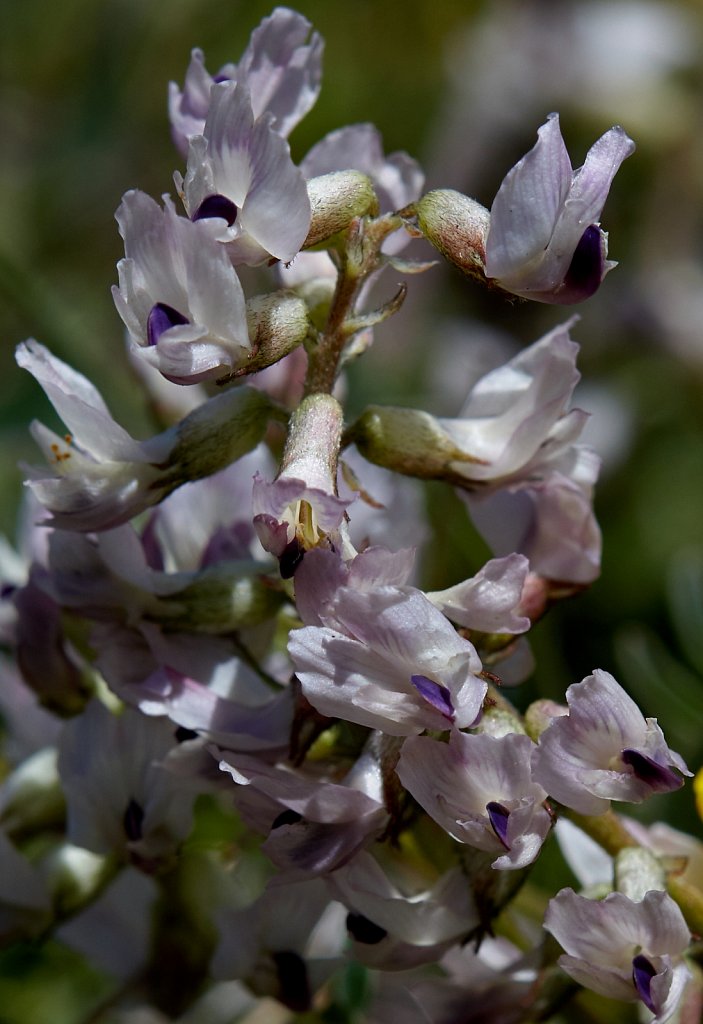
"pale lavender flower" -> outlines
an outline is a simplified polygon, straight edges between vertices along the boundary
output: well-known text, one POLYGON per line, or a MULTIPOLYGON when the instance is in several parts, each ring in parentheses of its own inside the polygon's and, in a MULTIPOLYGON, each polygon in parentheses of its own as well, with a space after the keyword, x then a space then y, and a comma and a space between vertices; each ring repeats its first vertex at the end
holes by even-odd
POLYGON ((639 1000, 653 1013, 656 1024, 662 1024, 674 1013, 690 974, 681 957, 690 942, 690 934, 680 909, 666 892, 650 889, 641 901, 634 901, 619 892, 612 892, 602 900, 590 900, 565 888, 549 903, 544 925, 567 952, 558 959, 562 969, 579 983, 604 996, 627 1001, 639 1000))
POLYGON ((310 23, 300 13, 278 6, 253 32, 238 65, 227 63, 212 77, 205 68, 203 51, 197 48, 193 49, 182 92, 173 81, 169 87, 169 112, 174 140, 183 155, 187 155, 189 138, 202 134, 209 107, 212 86, 223 81, 236 81, 246 84, 252 95, 255 118, 267 112, 271 115, 272 125, 280 135, 287 136, 315 103, 320 89, 323 42, 318 33, 312 32, 310 23))
POLYGON ((577 345, 569 338, 570 321, 555 328, 504 365, 486 374, 473 386, 457 418, 438 418, 420 411, 371 405, 349 431, 364 455, 372 461, 408 475, 444 480, 458 487, 480 529, 498 556, 518 552, 528 557, 532 571, 549 578, 579 583, 591 582, 598 574, 600 562, 600 534, 591 505, 592 488, 601 462, 587 446, 576 444, 588 414, 568 407, 579 374, 576 368, 577 345))
POLYGON ((529 571, 529 562, 523 555, 512 554, 507 557, 489 560, 476 575, 465 581, 444 590, 427 593, 428 599, 453 622, 466 628, 488 633, 519 634, 530 629, 530 619, 522 613, 521 602, 529 571))
POLYGON ((330 875, 328 881, 331 893, 348 908, 347 929, 354 942, 354 953, 362 963, 385 970, 404 970, 423 963, 434 962, 458 940, 466 938, 479 926, 479 919, 472 893, 465 876, 459 868, 453 868, 441 875, 432 886, 425 889, 398 873, 398 879, 387 874, 370 853, 361 851, 353 860, 330 875))
POLYGON ((426 737, 410 737, 403 745, 397 771, 403 784, 431 817, 458 841, 490 854, 494 869, 509 870, 523 868, 534 861, 550 828, 550 816, 542 804, 547 794, 531 777, 530 760, 534 743, 525 735, 510 734, 498 738, 485 734, 467 734, 454 730, 447 745, 426 737))
POLYGON ((283 764, 269 765, 252 757, 222 752, 220 768, 229 774, 236 785, 233 790, 234 803, 249 826, 269 835, 261 849, 290 878, 329 873, 349 861, 362 847, 378 837, 388 821, 383 792, 383 782, 378 759, 370 749, 359 758, 341 783, 323 778, 311 778, 283 764))
POLYGON ((597 815, 609 810, 610 800, 641 802, 654 794, 676 790, 683 785, 682 775, 691 775, 680 755, 669 749, 656 719, 645 719, 638 707, 608 672, 597 670, 578 684, 571 685, 566 692, 569 714, 555 717, 540 737, 533 764, 533 775, 552 797, 582 814, 597 815))
POLYGON ((59 769, 66 795, 69 839, 76 844, 99 853, 115 852, 133 858, 137 864, 149 865, 174 852, 191 827, 194 789, 184 793, 183 780, 169 773, 163 763, 177 746, 173 727, 165 721, 156 721, 130 709, 116 716, 97 700, 93 700, 84 712, 66 725, 60 744, 59 769))
MULTIPOLYGON (((600 458, 587 446, 574 444, 546 459, 542 465, 533 464, 534 475, 521 474, 498 490, 482 492, 459 492, 469 509, 473 523, 494 552, 499 555, 518 551, 528 556, 532 570, 548 580, 581 585, 593 582, 600 573, 602 541, 600 528, 594 514, 592 496, 600 465, 600 458)), ((570 422, 577 433, 581 426, 575 417, 570 422)))
POLYGON ((182 194, 187 212, 193 222, 208 221, 208 232, 226 246, 226 252, 234 264, 257 265, 273 258, 288 262, 297 254, 308 234, 311 212, 306 183, 302 173, 292 162, 287 141, 274 130, 267 115, 255 119, 250 93, 243 83, 216 84, 212 89, 209 109, 203 135, 191 138, 185 180, 176 174, 176 186, 182 194))
POLYGON ((225 376, 243 364, 252 350, 247 323, 245 300, 241 285, 224 249, 215 238, 217 222, 198 223, 177 215, 170 199, 166 196, 164 209, 145 193, 133 189, 125 194, 116 216, 125 245, 125 258, 118 262, 119 286, 112 287, 115 305, 128 330, 133 352, 157 368, 168 379, 179 384, 192 384, 225 376))
POLYGON ((493 202, 486 246, 485 273, 504 289, 522 297, 548 303, 570 304, 587 298, 597 290, 605 275, 615 264, 607 259, 607 237, 598 222, 613 179, 623 160, 634 151, 634 144, 620 127, 611 128, 591 148, 582 167, 574 172, 560 131, 558 115, 552 114, 538 132, 538 141, 530 152, 518 162, 505 178, 493 202))
POLYGON ((582 427, 585 415, 578 410, 567 411, 579 375, 575 365, 579 346, 571 340, 569 332, 574 320, 558 326, 503 365, 483 376, 472 388, 457 418, 438 420, 442 428, 457 449, 457 459, 451 466, 457 476, 480 489, 500 487, 521 476, 534 476, 535 468, 565 449, 582 427), (470 461, 460 462, 459 451, 470 457, 470 461))
POLYGON ((245 980, 249 988, 260 996, 272 996, 291 1009, 301 1012, 309 1010, 314 994, 342 962, 344 936, 342 908, 332 903, 326 884, 318 879, 290 882, 274 877, 260 897, 247 906, 221 912, 217 923, 220 939, 212 963, 214 978, 239 978, 245 980))
POLYGON ((136 441, 114 421, 100 393, 85 377, 73 370, 32 339, 17 347, 17 362, 37 379, 70 432, 62 437, 36 421, 32 425, 32 433, 52 469, 26 467, 29 487, 49 515, 45 521, 64 529, 84 531, 111 529, 158 502, 186 481, 208 476, 226 466, 259 444, 267 422, 268 399, 260 391, 247 388, 230 389, 198 407, 176 426, 143 442, 136 441))
POLYGON ((440 974, 435 967, 426 972, 419 969, 399 975, 385 972, 379 979, 373 1001, 367 1013, 368 1024, 386 1024, 390 1021, 402 1019, 405 1024, 487 1024, 521 1024, 525 1017, 525 1009, 537 977, 538 956, 533 953, 524 954, 504 937, 492 938, 485 936, 477 950, 472 942, 453 946, 439 961, 440 974))
POLYGON ((336 594, 333 608, 323 619, 330 625, 305 627, 291 632, 287 647, 306 697, 321 714, 338 717, 396 736, 416 734, 428 729, 447 731, 453 724, 460 728, 471 725, 479 715, 487 687, 479 675, 482 666, 473 645, 459 636, 446 618, 417 589, 383 585, 366 591, 343 586, 336 594))
POLYGON ((297 611, 305 626, 330 626, 344 631, 341 621, 337 621, 335 612, 336 604, 342 588, 348 587, 365 594, 380 586, 404 586, 412 570, 414 559, 414 549, 392 551, 383 547, 370 547, 348 560, 344 560, 339 552, 318 548, 308 554, 296 574, 295 591, 297 611))
POLYGON ((532 571, 551 579, 580 583, 591 582, 600 572, 601 534, 592 509, 592 492, 601 462, 591 449, 576 442, 587 420, 586 412, 567 408, 579 376, 576 366, 578 347, 569 337, 570 322, 555 329, 506 364, 487 374, 474 386, 457 420, 439 421, 451 440, 463 451, 483 461, 452 465, 458 475, 467 478, 461 493, 480 532, 499 556, 518 551, 528 557, 532 571))

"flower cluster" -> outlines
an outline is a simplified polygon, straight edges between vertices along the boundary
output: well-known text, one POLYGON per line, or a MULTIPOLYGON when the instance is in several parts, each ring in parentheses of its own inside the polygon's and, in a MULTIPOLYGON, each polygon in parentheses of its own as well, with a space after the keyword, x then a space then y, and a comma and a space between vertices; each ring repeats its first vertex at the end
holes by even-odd
POLYGON ((208 987, 235 980, 232 1015, 266 997, 313 1019, 358 1019, 359 1005, 343 1008, 338 978, 362 970, 368 1020, 383 1021, 397 1000, 409 1021, 545 1021, 562 1002, 570 979, 603 995, 642 1003, 661 1022, 673 1014, 691 978, 683 958, 697 918, 668 894, 666 866, 617 819, 610 802, 638 802, 682 787, 689 768, 611 675, 601 669, 567 689, 565 706, 538 700, 521 716, 504 692, 531 671, 527 633, 552 602, 595 581, 600 569, 600 534, 591 505, 599 458, 579 440, 588 415, 571 404, 578 374, 575 318, 561 324, 474 383, 456 417, 376 403, 346 422, 344 366, 372 345, 375 329, 400 309, 406 290, 375 306, 372 288, 386 266, 424 273, 432 264, 397 255, 419 233, 456 266, 490 289, 545 303, 572 303, 591 296, 611 267, 599 219, 615 173, 634 147, 622 128, 609 129, 574 173, 554 114, 539 130, 537 143, 500 184, 490 211, 449 189, 422 194, 423 171, 407 153, 385 156, 378 131, 368 123, 332 131, 296 166, 287 139, 320 90, 322 41, 303 16, 279 7, 254 30, 243 56, 210 75, 202 51, 194 49, 183 87, 171 84, 169 107, 173 139, 186 164, 162 205, 140 191, 127 192, 116 214, 125 249, 113 297, 147 388, 167 385, 190 396, 159 434, 139 442, 117 423, 92 384, 33 340, 18 346, 17 363, 35 377, 66 427, 63 436, 38 423, 31 428, 48 466, 30 468, 23 549, 2 563, 2 642, 16 662, 3 662, 4 708, 35 693, 29 737, 0 793, 0 933, 8 940, 64 929, 69 943, 90 947, 98 898, 109 921, 124 897, 153 922, 143 959, 127 968, 126 1005, 144 985, 158 1010, 177 1016, 208 987), (512 946, 500 929, 559 817, 573 816, 617 857, 608 895, 563 889, 546 905, 544 922, 512 946), (454 487, 496 557, 456 573, 441 591, 425 587, 414 547, 397 548, 400 535, 422 540, 406 477, 454 487), (649 857, 647 884, 632 885, 632 847, 649 857), (248 295, 246 266, 269 275, 270 290, 248 295), (565 948, 559 961, 545 929, 565 948))

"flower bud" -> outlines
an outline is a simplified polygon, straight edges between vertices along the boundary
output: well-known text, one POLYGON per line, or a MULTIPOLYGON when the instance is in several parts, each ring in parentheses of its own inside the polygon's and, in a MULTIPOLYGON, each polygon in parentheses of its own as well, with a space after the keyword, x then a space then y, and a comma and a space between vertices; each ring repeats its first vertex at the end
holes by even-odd
POLYGON ((345 170, 328 173, 311 179, 307 183, 308 192, 312 213, 310 229, 303 245, 303 249, 308 249, 330 238, 348 226, 354 217, 377 214, 378 210, 378 201, 370 177, 356 170, 345 170))
POLYGON ((150 616, 171 628, 215 634, 226 633, 259 624, 274 617, 285 596, 273 589, 261 575, 261 564, 228 562, 212 566, 196 574, 194 580, 182 590, 161 599, 150 616))
POLYGON ((279 361, 305 340, 309 327, 307 304, 292 292, 282 290, 277 292, 255 296, 246 302, 247 325, 252 347, 251 355, 246 363, 233 372, 229 377, 221 378, 219 382, 259 371, 279 361))
POLYGON ((476 201, 454 190, 440 189, 425 194, 412 208, 415 223, 423 234, 447 260, 453 263, 465 274, 484 280, 485 248, 490 222, 490 212, 476 201))
POLYGON ((528 707, 524 717, 526 732, 535 742, 547 728, 554 718, 568 714, 568 708, 550 699, 538 699, 528 707))
POLYGON ((659 859, 652 851, 644 847, 637 847, 633 846, 622 849, 615 859, 615 877, 616 889, 632 900, 641 901, 649 890, 659 890, 664 891, 666 887, 665 873, 659 859))
POLYGON ((176 440, 168 458, 168 466, 160 484, 166 484, 167 480, 174 479, 174 487, 183 482, 204 478, 226 467, 256 447, 263 437, 272 408, 267 394, 249 387, 232 389, 215 397, 193 411, 175 428, 176 440))
POLYGON ((512 713, 503 707, 489 707, 484 712, 476 728, 477 733, 489 735, 494 738, 499 739, 507 735, 524 735, 526 731, 521 722, 518 712, 512 713))
POLYGON ((422 411, 395 407, 369 406, 350 430, 348 439, 355 443, 365 458, 378 465, 404 474, 426 479, 452 479, 456 474, 452 464, 480 461, 458 448, 436 418, 422 411))

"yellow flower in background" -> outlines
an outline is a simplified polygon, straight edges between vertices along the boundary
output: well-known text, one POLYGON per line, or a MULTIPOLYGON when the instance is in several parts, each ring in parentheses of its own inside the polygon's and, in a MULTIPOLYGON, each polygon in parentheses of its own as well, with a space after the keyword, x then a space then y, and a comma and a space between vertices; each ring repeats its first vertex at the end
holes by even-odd
POLYGON ((703 767, 698 770, 695 776, 693 785, 696 803, 696 807, 699 817, 703 820, 703 767))

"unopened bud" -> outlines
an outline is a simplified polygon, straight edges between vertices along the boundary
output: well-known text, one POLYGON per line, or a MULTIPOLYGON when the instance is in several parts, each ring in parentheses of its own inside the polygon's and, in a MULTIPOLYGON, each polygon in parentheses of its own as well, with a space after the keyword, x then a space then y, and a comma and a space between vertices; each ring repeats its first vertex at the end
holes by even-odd
POLYGON ((161 599, 150 610, 150 617, 173 629, 183 629, 214 634, 227 633, 260 624, 274 617, 284 598, 284 594, 274 589, 261 574, 261 563, 228 562, 212 566, 196 574, 195 579, 182 590, 161 599))
POLYGON ((485 279, 484 271, 486 252, 485 248, 490 222, 490 212, 476 201, 454 190, 441 189, 429 192, 413 205, 411 221, 444 257, 468 275, 485 279))
POLYGON ((531 704, 525 713, 524 720, 526 732, 535 742, 556 717, 561 717, 568 714, 568 708, 549 699, 539 699, 531 704))
POLYGON ((497 707, 488 707, 484 711, 477 725, 476 731, 497 738, 501 738, 507 735, 518 734, 525 735, 525 729, 517 712, 512 713, 505 708, 497 707))
POLYGON ((247 325, 252 347, 250 356, 246 362, 232 373, 230 377, 237 377, 256 372, 279 361, 305 340, 309 329, 308 305, 292 291, 282 290, 277 292, 255 296, 246 302, 247 325))
POLYGON ((406 475, 427 479, 453 479, 457 474, 452 464, 477 462, 457 447, 444 429, 438 419, 423 411, 395 407, 369 406, 348 432, 347 440, 355 443, 365 458, 378 465, 406 475))
POLYGON ((176 441, 169 455, 168 466, 159 482, 161 487, 173 479, 174 488, 183 482, 204 478, 223 469, 255 448, 263 438, 269 419, 274 411, 271 401, 264 392, 248 387, 231 389, 198 407, 175 427, 176 441))
POLYGON ((665 872, 657 856, 650 850, 644 847, 631 846, 626 848, 619 852, 615 860, 615 888, 633 901, 641 901, 647 892, 654 889, 662 891, 666 889, 666 881, 665 872))
POLYGON ((305 481, 309 487, 318 487, 322 490, 333 491, 335 486, 339 448, 343 418, 343 411, 339 403, 332 395, 316 393, 306 397, 292 416, 288 435, 278 477, 296 477, 305 481))
POLYGON ((302 249, 308 249, 330 238, 347 227, 354 218, 378 213, 378 200, 371 181, 365 174, 354 170, 345 170, 330 173, 310 179, 307 184, 312 216, 310 228, 302 249))

